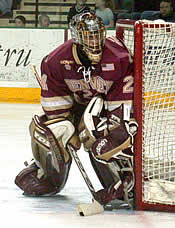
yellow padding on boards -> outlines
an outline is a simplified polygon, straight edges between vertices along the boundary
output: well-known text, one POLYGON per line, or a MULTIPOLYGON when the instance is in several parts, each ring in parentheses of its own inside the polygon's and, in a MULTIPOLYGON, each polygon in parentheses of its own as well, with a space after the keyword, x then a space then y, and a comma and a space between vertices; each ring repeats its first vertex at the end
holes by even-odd
POLYGON ((145 102, 145 106, 161 108, 166 108, 175 109, 175 93, 171 93, 155 92, 145 92, 144 97, 145 102))
MULTIPOLYGON (((26 88, 0 87, 0 102, 20 103, 40 103, 40 99, 41 89, 39 88, 26 88)), ((146 92, 144 95, 145 105, 151 107, 149 106, 163 108, 168 107, 174 109, 175 109, 175 93, 170 93, 152 92, 146 92)))
POLYGON ((41 89, 39 88, 22 88, 4 87, 0 87, 0 102, 18 103, 40 103, 40 99, 41 89))

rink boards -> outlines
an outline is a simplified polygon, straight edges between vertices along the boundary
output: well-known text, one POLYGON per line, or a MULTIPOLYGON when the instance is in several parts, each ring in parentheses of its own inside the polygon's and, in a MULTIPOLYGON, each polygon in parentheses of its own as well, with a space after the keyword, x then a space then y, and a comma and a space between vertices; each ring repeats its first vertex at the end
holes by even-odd
MULTIPOLYGON (((0 48, 0 102, 30 103, 40 103, 40 91, 38 83, 33 74, 31 67, 32 65, 36 65, 36 67, 40 75, 40 65, 43 58, 47 55, 53 50, 66 41, 71 38, 69 30, 65 29, 18 29, 0 28, 0 35, 1 39, 0 48)), ((115 35, 115 30, 108 30, 107 33, 108 36, 115 35)))

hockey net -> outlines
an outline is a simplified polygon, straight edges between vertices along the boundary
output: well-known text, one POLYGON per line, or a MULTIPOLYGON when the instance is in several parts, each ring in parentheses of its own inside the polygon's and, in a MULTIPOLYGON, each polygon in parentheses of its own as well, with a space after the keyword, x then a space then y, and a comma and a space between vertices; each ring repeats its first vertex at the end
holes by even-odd
POLYGON ((136 177, 135 198, 136 209, 145 210, 175 211, 175 24, 171 23, 158 24, 152 21, 139 21, 119 20, 116 25, 116 35, 123 40, 134 56, 134 75, 135 79, 134 90, 134 108, 135 116, 139 124, 139 129, 136 137, 134 150, 135 156, 135 173, 136 177))

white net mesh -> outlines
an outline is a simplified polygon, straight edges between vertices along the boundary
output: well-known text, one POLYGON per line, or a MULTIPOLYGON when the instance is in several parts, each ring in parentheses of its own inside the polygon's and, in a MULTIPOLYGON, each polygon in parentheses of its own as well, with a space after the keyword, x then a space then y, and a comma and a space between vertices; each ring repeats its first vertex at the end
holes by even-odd
MULTIPOLYGON (((143 72, 142 78, 143 102, 143 119, 142 138, 143 142, 142 157, 142 168, 143 166, 142 175, 143 173, 142 180, 143 196, 142 201, 148 203, 155 203, 175 205, 175 135, 175 24, 154 24, 154 22, 142 22, 143 26, 143 64, 142 68, 143 72)), ((124 25, 124 42, 134 53, 134 29, 131 29, 131 26, 124 25)))

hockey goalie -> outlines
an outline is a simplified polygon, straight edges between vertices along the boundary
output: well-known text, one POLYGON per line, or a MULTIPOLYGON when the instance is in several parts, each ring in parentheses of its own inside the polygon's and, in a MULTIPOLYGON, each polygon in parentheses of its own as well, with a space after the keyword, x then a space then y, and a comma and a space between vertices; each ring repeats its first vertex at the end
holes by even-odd
POLYGON ((132 58, 123 42, 115 37, 106 38, 106 32, 105 27, 101 19, 90 12, 86 12, 75 16, 70 23, 70 27, 72 39, 60 46, 43 59, 41 66, 41 70, 42 74, 41 79, 41 103, 44 113, 42 116, 35 115, 29 127, 34 161, 18 174, 14 182, 23 190, 25 195, 34 196, 39 196, 50 195, 58 193, 63 189, 66 183, 71 165, 72 159, 67 146, 70 145, 77 151, 83 143, 84 149, 89 155, 91 163, 104 189, 97 192, 99 201, 103 206, 116 199, 125 199, 129 195, 131 198, 134 185, 133 162, 133 137, 136 133, 137 129, 137 125, 133 119, 133 69, 132 58))

